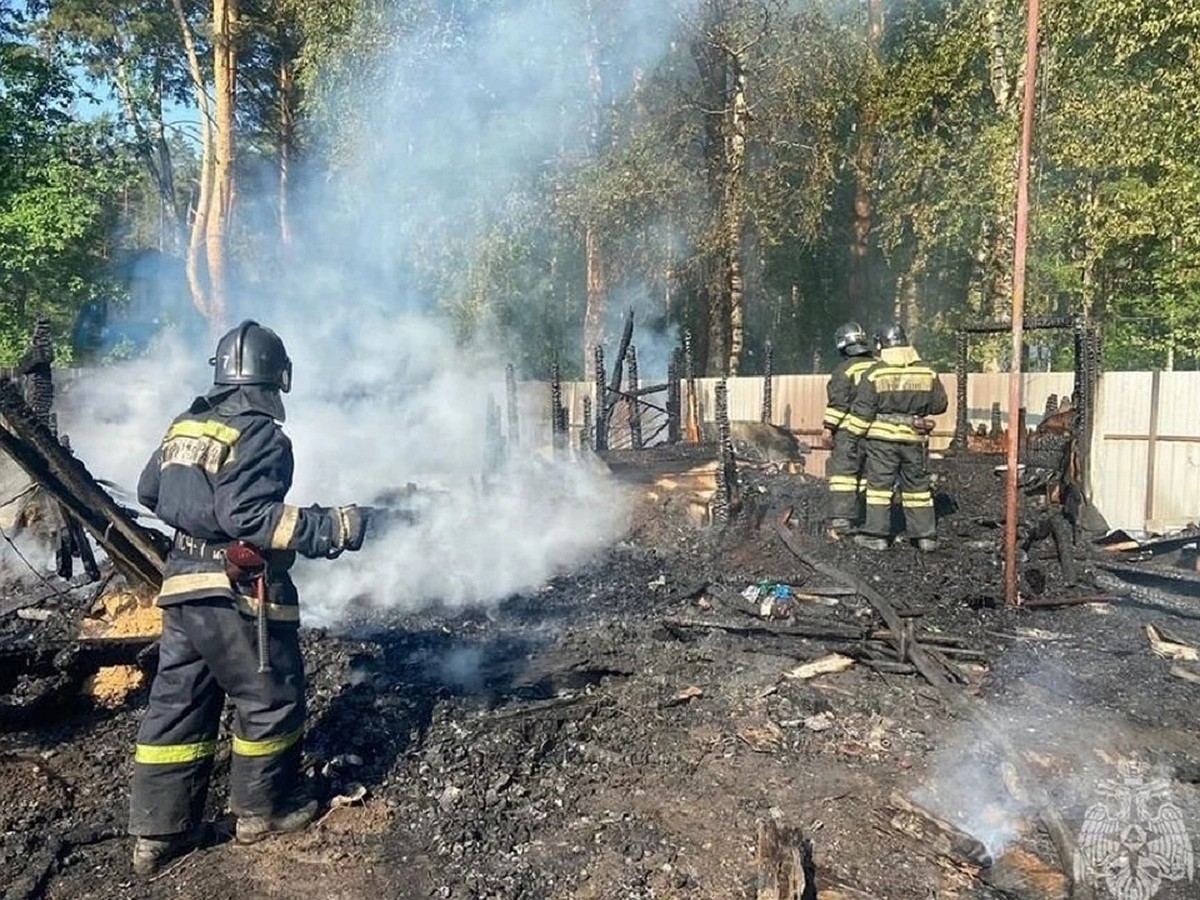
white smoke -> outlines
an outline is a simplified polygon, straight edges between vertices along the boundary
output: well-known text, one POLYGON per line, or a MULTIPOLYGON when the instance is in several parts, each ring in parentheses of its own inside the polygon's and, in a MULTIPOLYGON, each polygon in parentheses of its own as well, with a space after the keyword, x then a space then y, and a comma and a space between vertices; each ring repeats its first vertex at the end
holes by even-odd
MULTIPOLYGON (((250 265, 230 319, 252 317, 280 333, 295 364, 294 389, 285 399, 297 473, 289 501, 300 505, 362 503, 411 482, 438 495, 419 526, 394 531, 359 553, 296 567, 308 620, 334 621, 349 600, 365 596, 381 606, 411 608, 436 600, 454 604, 490 602, 530 588, 594 553, 620 534, 626 520, 622 491, 592 466, 548 459, 548 390, 537 429, 524 420, 520 450, 486 487, 482 483, 488 398, 505 409, 504 366, 513 347, 481 340, 464 346, 453 336, 464 308, 486 325, 491 284, 476 277, 510 236, 509 225, 546 219, 544 180, 556 157, 585 143, 592 94, 583 49, 588 36, 584 3, 521 0, 493 4, 471 20, 442 15, 434 28, 410 31, 387 54, 322 90, 331 117, 342 117, 337 98, 355 98, 356 141, 339 132, 337 166, 306 179, 295 203, 295 245, 278 275, 250 277, 271 267, 250 265)), ((144 358, 87 373, 63 395, 62 426, 92 473, 131 489, 170 420, 209 386, 211 346, 167 333, 144 358)), ((676 8, 628 0, 604 5, 606 103, 618 103, 633 69, 651 69, 668 49, 680 21, 676 8)), ((645 375, 666 367, 658 352, 649 352, 645 375)), ((318 121, 312 127, 319 146, 332 146, 318 121)), ((260 211, 271 201, 243 199, 260 211)), ((516 248, 536 257, 541 248, 516 248)))

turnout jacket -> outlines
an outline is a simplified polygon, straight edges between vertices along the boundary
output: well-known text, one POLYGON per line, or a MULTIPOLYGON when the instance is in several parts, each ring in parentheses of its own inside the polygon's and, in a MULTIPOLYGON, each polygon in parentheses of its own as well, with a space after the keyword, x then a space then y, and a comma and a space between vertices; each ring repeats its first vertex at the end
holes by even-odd
POLYGON ((827 383, 827 405, 824 411, 823 423, 826 428, 835 431, 844 424, 853 402, 862 375, 876 363, 875 358, 869 355, 846 356, 833 371, 827 383))
POLYGON ((298 620, 297 595, 288 573, 297 553, 307 557, 322 557, 330 551, 338 528, 334 512, 317 507, 303 509, 284 503, 293 479, 294 462, 291 443, 278 423, 284 413, 277 393, 254 387, 221 387, 195 399, 188 409, 174 420, 142 472, 138 486, 138 500, 177 531, 166 564, 158 605, 167 606, 203 598, 226 598, 250 613, 253 609, 247 590, 237 590, 227 576, 223 551, 230 542, 242 540, 258 547, 267 559, 269 612, 274 619, 298 620))
POLYGON ((913 418, 939 415, 948 409, 948 397, 937 373, 922 362, 916 350, 909 346, 882 349, 880 360, 863 375, 844 426, 853 433, 873 439, 903 443, 922 443, 926 436, 912 426, 913 418))

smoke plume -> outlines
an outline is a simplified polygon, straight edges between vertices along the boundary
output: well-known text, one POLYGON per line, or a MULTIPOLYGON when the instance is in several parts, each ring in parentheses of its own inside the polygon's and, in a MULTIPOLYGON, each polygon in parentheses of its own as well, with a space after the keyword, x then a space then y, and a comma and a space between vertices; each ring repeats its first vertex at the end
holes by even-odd
MULTIPOLYGON (((311 143, 330 154, 319 170, 299 179, 293 222, 294 243, 282 255, 245 265, 230 318, 252 317, 280 333, 295 364, 295 385, 285 400, 297 474, 289 503, 360 504, 413 481, 432 497, 418 526, 392 531, 357 554, 296 567, 308 621, 337 621, 348 600, 365 596, 386 607, 411 608, 436 600, 453 604, 490 602, 533 587, 598 550, 620 533, 625 519, 621 492, 591 465, 552 461, 547 452, 548 398, 524 406, 520 449, 484 484, 485 422, 489 399, 505 407, 504 368, 515 347, 490 339, 488 261, 499 252, 539 253, 540 247, 511 247, 511 228, 546 215, 544 186, 556 159, 586 142, 594 95, 583 50, 590 35, 585 3, 527 1, 483 4, 479 13, 431 10, 426 24, 391 21, 392 44, 385 54, 346 67, 316 90, 328 118, 309 122, 311 143), (470 316, 478 339, 463 344, 461 325, 470 316)), ((95 475, 131 489, 171 418, 208 387, 210 349, 169 330, 145 357, 84 374, 65 391, 61 425, 95 475)), ((680 20, 670 6, 629 1, 606 4, 606 102, 617 102, 630 85, 620 73, 653 68, 667 49, 680 20)), ((244 198, 242 207, 262 213, 270 198, 244 198)), ((658 370, 664 362, 651 357, 646 368, 658 370)))

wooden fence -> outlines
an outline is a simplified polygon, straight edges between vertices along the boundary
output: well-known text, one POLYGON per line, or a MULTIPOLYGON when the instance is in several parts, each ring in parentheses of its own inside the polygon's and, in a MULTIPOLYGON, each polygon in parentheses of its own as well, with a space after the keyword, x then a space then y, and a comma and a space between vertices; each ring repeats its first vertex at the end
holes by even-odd
MULTIPOLYGON (((1092 447, 1091 495, 1112 528, 1165 531, 1200 520, 1200 417, 1194 412, 1200 391, 1200 372, 1113 372, 1100 377, 1092 447)), ((827 379, 826 375, 781 375, 774 378, 772 421, 795 432, 802 441, 820 437, 827 379)), ((972 428, 990 423, 993 403, 1000 403, 1002 426, 1007 427, 1008 374, 1004 373, 971 373, 967 379, 968 417, 972 428)), ((1049 395, 1070 396, 1075 379, 1071 371, 1025 374, 1024 395, 1028 428, 1041 422, 1049 395)), ((549 442, 549 393, 547 385, 524 383, 520 389, 527 441, 549 442)), ((759 420, 762 405, 763 378, 741 377, 728 379, 730 417, 736 420, 759 420)), ((570 440, 577 447, 583 419, 583 398, 594 393, 591 383, 563 383, 563 402, 569 412, 570 440)), ((948 411, 938 418, 930 445, 934 451, 945 449, 953 437, 956 414, 956 377, 947 374, 941 377, 949 397, 948 411)), ((715 378, 697 379, 701 419, 713 420, 715 378)), ((816 449, 809 456, 808 471, 823 475, 827 453, 816 449)))

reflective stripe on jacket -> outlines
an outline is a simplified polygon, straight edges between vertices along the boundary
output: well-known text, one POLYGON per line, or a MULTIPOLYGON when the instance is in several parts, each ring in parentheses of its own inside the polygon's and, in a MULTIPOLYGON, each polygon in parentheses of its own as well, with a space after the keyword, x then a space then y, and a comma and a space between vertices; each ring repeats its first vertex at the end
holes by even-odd
POLYGON ((913 417, 937 416, 948 409, 948 397, 937 373, 930 367, 922 363, 915 349, 908 347, 884 348, 880 361, 863 375, 844 427, 853 433, 879 440, 907 443, 921 443, 926 436, 912 427, 913 417))
POLYGON ((824 411, 823 424, 833 430, 841 427, 851 408, 861 377, 877 362, 872 356, 851 356, 845 358, 832 372, 827 383, 827 405, 824 411))
MULTIPOLYGON (((291 444, 275 417, 283 414, 277 397, 259 388, 217 388, 197 400, 173 422, 141 474, 138 487, 138 500, 167 524, 196 540, 218 544, 241 540, 267 551, 271 558, 268 573, 268 608, 296 604, 296 592, 286 572, 296 553, 313 558, 328 554, 337 527, 329 511, 315 507, 302 509, 283 502, 292 482, 294 465, 291 444)), ((240 606, 256 606, 243 585, 237 591, 227 578, 224 559, 194 555, 174 546, 167 557, 158 604, 169 605, 196 599, 222 597, 240 606)))

